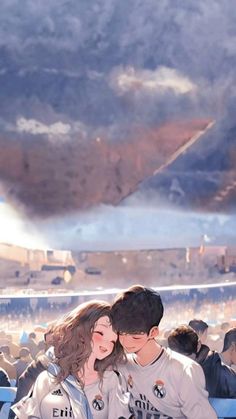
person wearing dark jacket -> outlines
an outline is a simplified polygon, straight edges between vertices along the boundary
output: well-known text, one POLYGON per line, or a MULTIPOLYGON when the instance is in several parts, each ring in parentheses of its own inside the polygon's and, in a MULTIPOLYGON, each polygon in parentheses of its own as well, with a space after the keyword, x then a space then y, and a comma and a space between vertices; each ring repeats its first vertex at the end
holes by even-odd
POLYGON ((209 397, 224 398, 236 398, 236 372, 222 361, 221 354, 214 351, 205 351, 205 357, 204 355, 204 351, 202 351, 201 362, 197 356, 199 353, 201 343, 197 334, 190 326, 185 325, 181 325, 171 332, 168 338, 168 344, 171 349, 182 354, 192 358, 202 366, 205 375, 206 383, 206 388, 209 394, 209 397))
POLYGON ((236 326, 228 331, 225 335, 224 340, 223 349, 221 353, 214 352, 209 352, 207 356, 202 360, 201 364, 204 370, 205 375, 207 379, 208 385, 210 390, 208 395, 211 397, 232 398, 236 398, 236 373, 231 367, 231 365, 236 363, 236 326))
MULTIPOLYGON (((11 386, 8 375, 7 374, 5 370, 1 368, 0 369, 0 387, 9 387, 11 386)), ((4 401, 0 401, 0 411, 4 403, 4 401)))
POLYGON ((236 365, 236 327, 233 327, 227 331, 224 337, 223 348, 223 349, 220 355, 222 360, 227 366, 236 365))
POLYGON ((223 363, 220 354, 214 351, 210 351, 204 360, 200 364, 203 368, 206 379, 206 387, 209 393, 209 397, 226 398, 236 398, 236 372, 232 368, 227 365, 223 363))
MULTIPOLYGON (((25 396, 29 393, 39 374, 47 369, 50 362, 49 358, 45 355, 41 355, 37 360, 33 360, 28 366, 21 376, 19 377, 16 396, 14 403, 15 401, 15 403, 19 401, 25 396)), ((15 418, 15 415, 12 410, 10 410, 9 419, 11 419, 15 418)))

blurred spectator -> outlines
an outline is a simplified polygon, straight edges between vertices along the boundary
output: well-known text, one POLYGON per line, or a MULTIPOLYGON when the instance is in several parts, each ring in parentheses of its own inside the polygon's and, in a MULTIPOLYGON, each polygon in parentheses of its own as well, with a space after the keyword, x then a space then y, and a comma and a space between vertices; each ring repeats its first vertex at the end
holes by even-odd
POLYGON ((7 341, 7 343, 10 349, 10 351, 11 355, 15 358, 17 358, 19 355, 20 346, 14 342, 13 343, 13 339, 12 335, 8 334, 6 335, 7 341))
POLYGON ((41 341, 39 341, 38 345, 38 349, 39 351, 36 356, 36 360, 38 360, 39 357, 44 354, 47 348, 46 342, 43 340, 41 341))
POLYGON ((208 324, 202 320, 200 319, 193 319, 189 321, 189 325, 197 334, 200 340, 201 344, 196 355, 196 361, 200 363, 207 355, 210 349, 205 343, 207 339, 208 331, 208 324))
POLYGON ((194 360, 196 360, 197 353, 200 348, 201 344, 201 343, 197 334, 190 326, 185 325, 181 325, 172 331, 171 331, 168 337, 168 345, 171 349, 175 351, 191 358, 194 360))
POLYGON ((20 345, 23 346, 26 344, 27 344, 29 338, 28 333, 24 330, 23 330, 20 335, 19 340, 20 345))
POLYGON ((30 351, 32 358, 35 359, 37 354, 39 351, 38 346, 36 342, 36 334, 33 332, 31 332, 28 337, 28 341, 27 342, 24 346, 28 347, 30 351))
POLYGON ((200 339, 202 344, 204 344, 205 343, 207 339, 208 329, 208 324, 202 320, 200 319, 193 319, 189 321, 189 325, 198 335, 200 339))
MULTIPOLYGON (((11 385, 10 380, 9 382, 9 378, 6 372, 3 368, 0 368, 0 387, 10 387, 11 385)), ((4 403, 4 401, 0 401, 0 411, 4 403)), ((0 415, 1 417, 1 412, 0 415)))
MULTIPOLYGON (((28 394, 31 388, 39 374, 47 369, 50 361, 48 357, 45 354, 39 357, 38 357, 37 361, 33 360, 27 367, 26 369, 19 378, 18 381, 17 391, 15 401, 15 403, 22 399, 22 398, 28 394)), ((11 409, 9 416, 9 419, 11 419, 15 418, 15 415, 11 409)))
MULTIPOLYGON (((209 351, 206 355, 206 357, 199 362, 203 369, 206 381, 206 388, 209 394, 209 397, 228 398, 236 398, 236 374, 234 370, 222 362, 220 354, 214 351, 209 351)), ((168 338, 168 343, 170 348, 196 360, 198 352, 198 334, 189 326, 184 325, 178 327, 172 331, 168 338)))
POLYGON ((24 372, 27 367, 32 361, 32 356, 31 358, 30 350, 26 347, 22 347, 20 350, 19 355, 19 359, 15 361, 14 365, 16 369, 16 384, 18 383, 18 379, 23 372, 24 372))
POLYGON ((236 327, 229 329, 225 335, 224 340, 223 349, 220 355, 222 360, 225 364, 229 366, 236 365, 236 327))
POLYGON ((9 346, 8 345, 4 345, 0 347, 0 352, 4 353, 5 358, 8 362, 13 363, 15 362, 15 358, 11 355, 9 346))
POLYGON ((0 352, 0 368, 1 368, 6 371, 10 380, 16 379, 16 371, 15 366, 8 361, 5 357, 4 353, 2 352, 0 352))

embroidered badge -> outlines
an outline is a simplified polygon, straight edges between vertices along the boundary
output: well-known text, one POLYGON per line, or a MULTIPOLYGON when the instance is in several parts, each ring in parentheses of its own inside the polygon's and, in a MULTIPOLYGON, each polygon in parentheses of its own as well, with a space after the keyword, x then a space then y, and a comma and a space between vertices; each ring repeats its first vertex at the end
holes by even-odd
POLYGON ((161 380, 157 380, 154 385, 153 387, 153 391, 154 395, 158 398, 164 398, 166 395, 166 390, 164 386, 164 382, 161 380))
POLYGON ((63 396, 63 394, 61 390, 59 389, 54 390, 51 394, 54 395, 59 396, 63 396))
POLYGON ((131 375, 129 375, 128 378, 127 382, 129 387, 132 388, 133 388, 133 380, 131 375))
POLYGON ((100 395, 96 395, 93 401, 92 400, 92 404, 93 408, 97 411, 100 411, 104 409, 104 403, 102 399, 102 396, 100 395))

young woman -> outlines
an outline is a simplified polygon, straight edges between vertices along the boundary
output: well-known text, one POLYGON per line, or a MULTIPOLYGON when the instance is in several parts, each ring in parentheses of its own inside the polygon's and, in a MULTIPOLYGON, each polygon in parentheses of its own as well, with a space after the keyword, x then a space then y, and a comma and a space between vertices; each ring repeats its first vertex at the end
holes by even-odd
POLYGON ((19 419, 33 418, 48 419, 57 418, 90 419, 95 418, 106 419, 129 418, 131 414, 129 408, 129 396, 122 384, 121 375, 115 370, 118 363, 122 363, 125 359, 123 350, 118 340, 117 334, 112 329, 110 313, 110 303, 99 301, 92 301, 81 305, 64 318, 50 328, 50 339, 52 346, 47 353, 50 360, 47 370, 40 373, 34 385, 30 396, 23 398, 11 408, 19 419))

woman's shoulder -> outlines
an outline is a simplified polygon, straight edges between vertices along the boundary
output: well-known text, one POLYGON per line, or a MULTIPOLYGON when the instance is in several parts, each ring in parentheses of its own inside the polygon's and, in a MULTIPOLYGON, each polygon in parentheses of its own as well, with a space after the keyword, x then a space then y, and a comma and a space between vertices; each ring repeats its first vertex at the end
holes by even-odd
POLYGON ((113 369, 111 370, 106 370, 103 375, 104 378, 111 379, 117 377, 119 375, 119 371, 117 369, 113 369))
POLYGON ((122 383, 123 379, 123 375, 121 371, 116 369, 112 370, 107 370, 104 372, 103 379, 104 382, 109 384, 109 388, 112 385, 119 385, 122 383))
POLYGON ((45 391, 47 389, 50 391, 51 388, 55 386, 55 377, 46 370, 44 371, 42 371, 38 376, 35 384, 36 384, 38 388, 40 388, 45 391))

